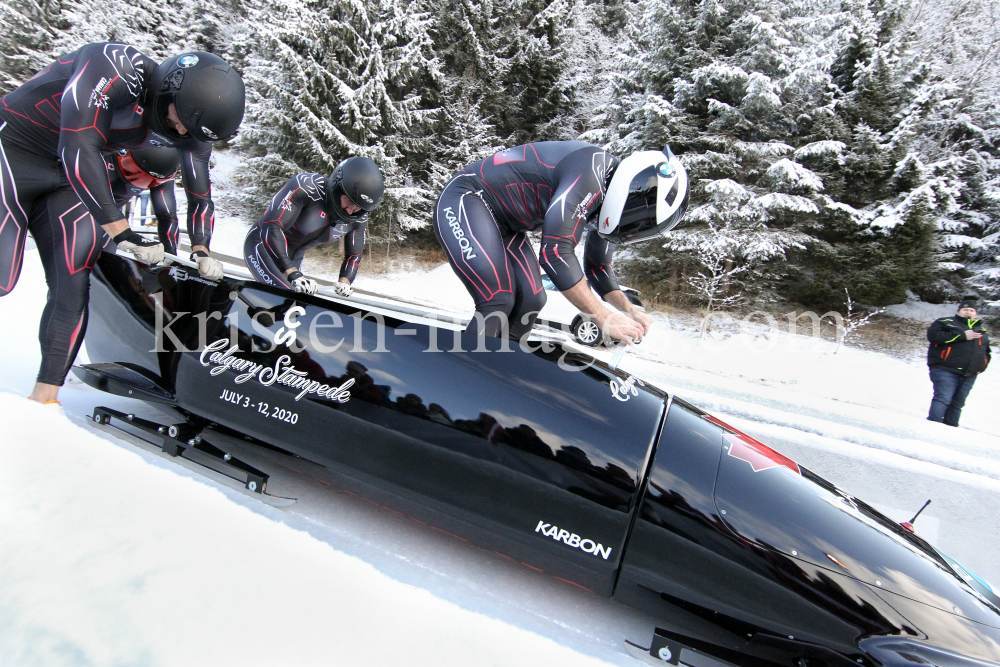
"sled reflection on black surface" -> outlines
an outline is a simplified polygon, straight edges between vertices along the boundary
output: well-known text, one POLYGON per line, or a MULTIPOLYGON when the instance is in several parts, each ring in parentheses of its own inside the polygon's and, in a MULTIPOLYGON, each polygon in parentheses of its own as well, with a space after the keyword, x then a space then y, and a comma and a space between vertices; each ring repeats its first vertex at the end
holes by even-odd
POLYGON ((90 380, 114 367, 120 386, 145 383, 145 399, 172 404, 193 423, 216 423, 335 470, 381 492, 380 501, 408 515, 576 585, 643 610, 660 619, 655 637, 626 645, 631 655, 653 664, 815 667, 931 664, 952 667, 1000 663, 1000 598, 983 582, 920 538, 801 466, 689 404, 590 357, 554 345, 531 353, 493 338, 480 342, 446 328, 427 327, 426 318, 380 317, 347 301, 304 296, 230 276, 216 284, 179 265, 152 268, 105 252, 93 274, 87 348, 93 366, 90 380))

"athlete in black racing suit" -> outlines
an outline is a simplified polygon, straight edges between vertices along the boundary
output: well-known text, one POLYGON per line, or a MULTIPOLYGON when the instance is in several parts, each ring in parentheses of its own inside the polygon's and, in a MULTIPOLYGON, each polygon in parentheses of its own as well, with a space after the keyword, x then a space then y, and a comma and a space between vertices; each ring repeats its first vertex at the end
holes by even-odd
POLYGON ((377 207, 384 193, 384 181, 378 166, 369 158, 354 156, 340 162, 329 177, 314 173, 305 173, 294 176, 272 197, 271 202, 245 240, 244 253, 247 266, 258 281, 310 294, 316 293, 318 285, 299 271, 306 250, 319 244, 330 243, 345 238, 345 254, 338 282, 333 286, 340 296, 350 296, 363 251, 369 213, 377 207))
MULTIPOLYGON (((144 180, 131 179, 123 172, 122 161, 130 158, 133 151, 122 150, 105 156, 111 189, 117 206, 121 208, 130 200, 148 189, 153 212, 157 222, 158 237, 166 253, 177 255, 179 228, 176 210, 175 187, 174 178, 160 179, 147 176, 144 180)), ((165 151, 170 149, 155 149, 165 151)))
POLYGON ((454 270, 476 302, 476 314, 467 330, 496 337, 502 334, 502 316, 508 316, 510 338, 519 340, 530 331, 546 299, 540 275, 539 262, 553 282, 582 312, 591 315, 602 329, 616 338, 642 339, 652 320, 629 302, 618 286, 611 263, 614 245, 590 232, 586 243, 583 268, 574 252, 589 222, 601 208, 610 176, 618 165, 618 159, 597 147, 580 141, 553 141, 527 144, 507 149, 464 168, 442 190, 433 213, 434 230, 454 270), (541 228, 541 245, 537 261, 526 234, 541 228), (591 287, 606 301, 628 316, 610 312, 594 296, 591 287))
POLYGON ((294 289, 293 280, 288 277, 299 270, 306 251, 316 245, 335 242, 344 237, 344 256, 338 282, 349 286, 356 277, 364 249, 368 217, 368 212, 363 212, 350 222, 342 221, 327 203, 328 178, 317 173, 302 173, 293 177, 273 196, 269 205, 246 237, 244 251, 247 266, 258 282, 294 289))
POLYGON ((30 230, 41 256, 49 289, 40 329, 42 361, 32 398, 41 402, 54 402, 86 331, 90 272, 103 246, 102 230, 142 261, 154 263, 163 257, 160 243, 145 241, 128 228, 112 194, 102 153, 112 149, 148 146, 173 146, 181 151, 184 180, 189 202, 188 223, 193 245, 204 255, 205 266, 211 268, 208 250, 213 222, 208 165, 214 139, 231 137, 242 121, 244 98, 243 80, 220 59, 210 54, 191 53, 169 59, 161 66, 132 47, 116 42, 89 44, 59 58, 0 101, 0 297, 14 289, 20 273, 26 236, 30 230), (204 104, 208 88, 214 100, 204 104))

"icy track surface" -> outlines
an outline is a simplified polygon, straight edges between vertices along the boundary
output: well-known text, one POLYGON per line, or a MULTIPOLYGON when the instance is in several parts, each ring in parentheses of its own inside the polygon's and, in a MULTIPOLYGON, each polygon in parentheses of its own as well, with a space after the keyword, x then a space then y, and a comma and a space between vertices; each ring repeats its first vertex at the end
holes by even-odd
MULTIPOLYGON (((84 420, 96 404, 141 412, 141 403, 107 396, 75 382, 62 391, 63 409, 26 402, 38 364, 37 322, 46 297, 38 253, 28 250, 18 288, 1 300, 0 416, 5 423, 0 454, 0 665, 217 665, 251 661, 285 665, 435 665, 636 664, 621 648, 622 639, 647 640, 655 620, 425 528, 372 504, 275 464, 272 492, 300 498, 287 511, 268 507, 91 427, 84 420)), ((934 501, 916 524, 920 533, 993 583, 1000 582, 994 547, 1000 543, 1000 423, 994 410, 1000 396, 1000 374, 994 369, 979 377, 958 430, 924 421, 931 388, 924 365, 848 348, 833 356, 830 344, 756 330, 725 340, 698 341, 695 333, 660 318, 648 339, 625 359, 622 369, 670 389, 769 444, 899 520, 908 519, 928 497, 934 501)), ((375 280, 363 276, 359 286, 427 301, 430 294, 449 309, 465 309, 466 295, 447 267, 375 280)))

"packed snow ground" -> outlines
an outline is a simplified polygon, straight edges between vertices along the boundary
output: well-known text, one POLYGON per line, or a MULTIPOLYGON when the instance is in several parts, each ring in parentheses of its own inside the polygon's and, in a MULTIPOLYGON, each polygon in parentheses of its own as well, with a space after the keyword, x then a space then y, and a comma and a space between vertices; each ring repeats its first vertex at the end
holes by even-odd
POLYGON ((601 662, 540 636, 444 601, 426 590, 399 583, 358 558, 352 557, 305 533, 228 500, 219 490, 144 461, 136 453, 110 443, 58 413, 58 409, 29 403, 21 396, 0 393, 0 413, 6 423, 4 445, 0 447, 5 481, 0 487, 0 665, 221 665, 244 664, 303 665, 398 665, 404 655, 408 664, 459 665, 484 664, 522 665, 535 663, 597 665, 601 662))
MULTIPOLYGON (((138 404, 71 383, 62 392, 64 412, 25 401, 38 366, 37 322, 46 296, 38 253, 29 249, 19 286, 0 302, 6 326, 0 332, 0 417, 6 422, 0 452, 0 665, 224 664, 261 659, 277 664, 432 664, 437 665, 636 664, 621 651, 621 639, 646 640, 652 622, 636 612, 504 562, 495 557, 303 480, 295 480, 298 504, 285 511, 268 507, 90 427, 84 418, 97 404, 138 404)), ((993 370, 979 377, 958 430, 925 421, 931 390, 925 364, 846 347, 833 355, 833 344, 757 326, 730 338, 699 340, 696 331, 659 315, 653 332, 623 361, 622 368, 677 393, 779 449, 902 521, 928 497, 935 500, 916 525, 924 536, 993 582, 1000 582, 993 545, 1000 542, 1000 422, 995 411, 1000 392, 1000 376, 993 370)), ((363 265, 358 287, 437 303, 452 310, 471 310, 471 302, 448 267, 375 279, 365 275, 363 265)), ((215 249, 238 255, 246 227, 240 220, 223 218, 218 222, 215 249)))

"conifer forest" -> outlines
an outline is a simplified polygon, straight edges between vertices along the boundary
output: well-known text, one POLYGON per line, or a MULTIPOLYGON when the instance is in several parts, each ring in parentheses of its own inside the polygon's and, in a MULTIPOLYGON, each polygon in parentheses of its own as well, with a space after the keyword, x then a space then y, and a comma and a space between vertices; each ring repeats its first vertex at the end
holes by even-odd
POLYGON ((373 243, 409 244, 428 239, 432 205, 441 188, 457 169, 504 147, 536 140, 583 139, 619 155, 671 146, 687 167, 693 187, 686 220, 663 240, 619 249, 614 262, 619 272, 678 299, 698 300, 696 283, 723 282, 727 296, 746 303, 793 303, 816 309, 844 310, 845 288, 856 303, 881 306, 904 301, 910 293, 935 304, 973 293, 1000 306, 1000 0, 460 0, 0 0, 0 94, 8 92, 61 54, 93 41, 123 40, 157 60, 190 48, 218 53, 238 68, 247 84, 247 112, 239 134, 228 147, 241 155, 238 203, 249 222, 288 177, 303 170, 327 173, 348 155, 370 156, 381 166, 389 188, 370 225, 373 243))

